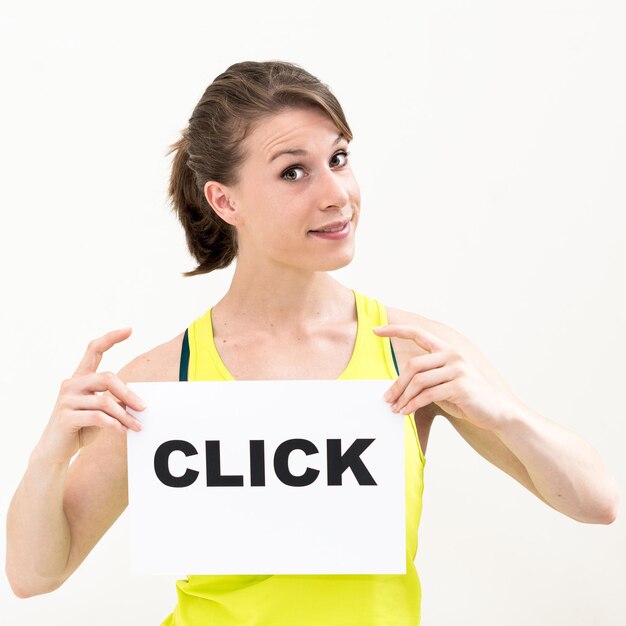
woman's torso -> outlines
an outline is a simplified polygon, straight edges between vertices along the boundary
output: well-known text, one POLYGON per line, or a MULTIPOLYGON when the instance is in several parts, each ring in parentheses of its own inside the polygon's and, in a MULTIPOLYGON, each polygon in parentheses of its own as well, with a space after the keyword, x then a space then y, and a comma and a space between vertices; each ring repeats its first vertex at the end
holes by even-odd
MULTIPOLYGON (((177 583, 179 602, 173 614, 163 624, 273 624, 360 624, 419 624, 421 588, 413 560, 417 549, 417 530, 421 513, 424 459, 412 416, 405 416, 406 542, 407 575, 394 576, 365 575, 357 576, 215 576, 193 575, 177 583)), ((392 379, 397 376, 390 341, 375 335, 370 328, 387 323, 385 309, 376 301, 354 293, 356 305, 351 353, 338 379, 392 379)), ((227 353, 219 339, 227 339, 228 333, 214 332, 211 309, 190 326, 183 342, 180 380, 236 380, 230 369, 237 359, 230 359, 228 368, 219 352, 227 353)), ((257 378, 313 378, 311 366, 279 376, 270 376, 264 373, 257 378)), ((245 341, 239 346, 230 346, 230 355, 245 354, 245 341)), ((265 360, 269 354, 280 363, 280 351, 268 350, 265 345, 265 360)), ((237 369, 240 377, 245 378, 245 366, 237 369)), ((350 337, 349 323, 344 330, 345 337, 350 337)))

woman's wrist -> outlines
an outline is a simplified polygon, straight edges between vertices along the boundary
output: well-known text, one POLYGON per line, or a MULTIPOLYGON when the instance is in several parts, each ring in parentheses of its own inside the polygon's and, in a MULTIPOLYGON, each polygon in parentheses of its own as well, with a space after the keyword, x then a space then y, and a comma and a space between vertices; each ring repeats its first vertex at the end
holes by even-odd
POLYGON ((36 445, 30 455, 28 467, 38 473, 43 472, 52 473, 53 475, 58 473, 65 474, 69 466, 71 458, 62 459, 46 439, 45 433, 36 445))

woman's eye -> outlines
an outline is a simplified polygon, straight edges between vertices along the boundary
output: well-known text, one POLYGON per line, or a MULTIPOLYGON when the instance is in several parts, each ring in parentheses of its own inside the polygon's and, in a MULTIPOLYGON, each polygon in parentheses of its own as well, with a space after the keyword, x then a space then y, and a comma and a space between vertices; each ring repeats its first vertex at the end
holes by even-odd
POLYGON ((298 167, 292 167, 284 171, 282 175, 281 176, 282 178, 289 181, 293 181, 300 180, 301 177, 299 177, 296 175, 291 175, 298 171, 302 172, 302 167, 296 166, 298 167))
POLYGON ((349 152, 343 151, 342 151, 335 154, 332 159, 331 162, 339 158, 340 163, 336 163, 336 165, 341 166, 346 164, 348 158, 349 152))
MULTIPOLYGON (((281 178, 288 181, 294 182, 302 179, 304 175, 304 168, 301 166, 292 166, 284 171, 281 175, 281 178), (301 175, 297 175, 299 171, 301 175)), ((349 152, 345 151, 341 151, 332 156, 331 162, 331 166, 340 167, 346 165, 349 152)))

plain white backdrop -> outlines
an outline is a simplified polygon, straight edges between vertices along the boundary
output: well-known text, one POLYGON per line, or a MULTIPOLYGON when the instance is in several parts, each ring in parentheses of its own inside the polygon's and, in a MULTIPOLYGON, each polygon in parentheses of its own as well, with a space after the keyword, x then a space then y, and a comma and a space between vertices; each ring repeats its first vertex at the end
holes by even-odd
MULTIPOLYGON (((0 2, 1 115, 0 122, 2 321, 0 326, 2 415, 0 510, 4 513, 54 404, 61 381, 73 372, 89 340, 117 327, 133 326, 133 336, 104 357, 103 368, 117 370, 134 356, 176 335, 225 293, 233 269, 202 277, 181 278, 181 272, 195 267, 185 248, 183 232, 166 204, 167 146, 177 138, 206 86, 230 64, 244 60, 284 59, 301 65, 330 85, 342 104, 355 136, 350 155, 363 198, 355 261, 336 275, 343 283, 385 303, 437 319, 462 332, 481 349, 527 406, 584 436, 599 451, 624 488, 626 308, 626 162, 625 9, 619 1, 534 0, 522 3, 442 1, 434 3, 242 2, 20 2, 0 2)), ((436 418, 427 450, 426 483, 417 564, 423 587, 423 626, 584 626, 616 626, 626 623, 626 523, 622 514, 611 526, 580 524, 548 507, 470 448, 443 417, 436 418)), ((17 626, 44 623, 52 625, 159 624, 177 601, 171 577, 130 577, 127 514, 123 515, 64 587, 43 597, 17 600, 4 577, 0 581, 0 622, 17 626)))

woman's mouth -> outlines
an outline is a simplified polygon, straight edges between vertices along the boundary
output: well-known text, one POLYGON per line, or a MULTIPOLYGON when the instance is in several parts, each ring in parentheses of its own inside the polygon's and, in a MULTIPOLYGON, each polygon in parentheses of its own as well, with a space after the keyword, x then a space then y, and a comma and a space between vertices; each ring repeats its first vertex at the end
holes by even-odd
POLYGON ((309 231, 309 234, 325 239, 337 240, 347 237, 350 232, 351 226, 350 227, 351 222, 349 220, 344 223, 340 223, 336 225, 329 225, 325 228, 317 230, 313 230, 309 231))

